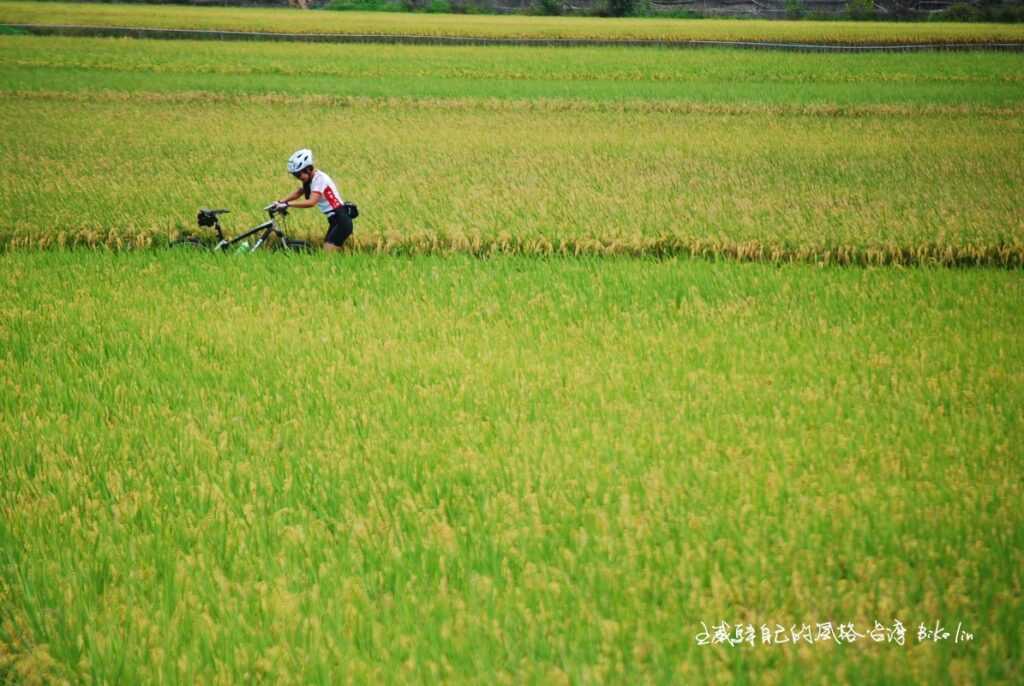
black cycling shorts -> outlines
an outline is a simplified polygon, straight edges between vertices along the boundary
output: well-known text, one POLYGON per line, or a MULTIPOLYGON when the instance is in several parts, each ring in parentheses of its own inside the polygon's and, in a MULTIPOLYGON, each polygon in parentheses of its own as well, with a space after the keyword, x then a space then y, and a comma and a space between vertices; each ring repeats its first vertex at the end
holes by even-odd
POLYGON ((351 219, 343 207, 328 216, 329 227, 325 238, 325 242, 339 247, 343 245, 353 231, 353 224, 351 219))

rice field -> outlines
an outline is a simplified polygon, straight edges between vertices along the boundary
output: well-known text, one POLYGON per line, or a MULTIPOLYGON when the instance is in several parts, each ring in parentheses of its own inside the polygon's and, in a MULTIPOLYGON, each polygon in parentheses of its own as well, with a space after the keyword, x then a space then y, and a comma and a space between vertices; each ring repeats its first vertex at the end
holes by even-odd
MULTIPOLYGON (((1011 54, 806 55, 718 50, 461 48, 96 40, 0 35, 0 481, 0 683, 690 683, 1012 684, 1024 678, 1020 638, 1024 545, 1020 449, 1024 433, 1024 156, 1022 56, 1011 54), (306 145, 362 211, 348 253, 218 255, 165 249, 205 205, 229 207, 228 233, 261 220, 259 207, 292 189, 283 160, 306 145)), ((60 13, 244 25, 303 21, 313 13, 0 2, 0 22, 17 12, 60 13)), ((288 231, 318 241, 325 227, 315 212, 292 211, 288 231)), ((715 30, 716 22, 676 22, 673 31, 715 30)), ((557 24, 621 32, 629 23, 557 24)))
POLYGON ((897 22, 827 22, 713 19, 691 20, 648 18, 605 18, 421 14, 373 12, 334 12, 247 8, 243 13, 234 8, 127 5, 88 3, 20 2, 1 0, 0 23, 167 28, 179 28, 296 33, 331 33, 394 36, 401 35, 544 39, 645 40, 672 42, 695 40, 758 41, 886 45, 1000 42, 1024 43, 1024 26, 1009 24, 897 22))
POLYGON ((1012 53, 944 52, 869 54, 769 53, 720 49, 693 50, 616 48, 439 47, 372 45, 311 45, 288 43, 231 43, 8 36, 0 38, 0 85, 5 91, 38 90, 73 93, 105 91, 140 93, 196 91, 223 96, 271 94, 286 96, 327 95, 337 97, 544 100, 681 103, 755 108, 794 109, 813 105, 839 107, 952 108, 974 112, 1000 108, 1019 115, 1024 102, 1024 56, 1012 53))
POLYGON ((763 682, 1011 683, 1020 676, 1021 491, 1023 283, 1018 272, 815 268, 667 260, 348 256, 234 258, 154 252, 133 255, 56 251, 6 254, 0 270, 0 440, 4 485, 0 492, 0 670, 16 680, 233 683, 262 679, 278 683, 435 681, 502 682, 763 682), (864 639, 856 642, 732 647, 698 645, 702 625, 852 623, 864 639), (866 630, 898 619, 909 628, 906 645, 872 642, 866 630), (972 631, 973 642, 919 640, 919 624, 972 631))
MULTIPOLYGON (((1019 265, 1024 263, 1023 153, 1021 55, 838 55, 816 60, 810 55, 592 49, 567 62, 560 49, 314 46, 321 66, 304 73, 310 46, 0 37, 0 117, 21 122, 0 132, 0 165, 16 170, 30 158, 41 175, 61 178, 58 203, 46 202, 36 176, 8 173, 0 221, 0 243, 13 246, 75 245, 144 246, 163 243, 190 227, 197 206, 229 206, 234 228, 257 223, 259 207, 291 189, 281 163, 296 147, 312 146, 348 196, 366 209, 353 243, 358 249, 393 252, 693 254, 779 261, 1019 265)), ((323 230, 315 212, 295 215, 292 227, 297 234, 318 239, 323 230)))

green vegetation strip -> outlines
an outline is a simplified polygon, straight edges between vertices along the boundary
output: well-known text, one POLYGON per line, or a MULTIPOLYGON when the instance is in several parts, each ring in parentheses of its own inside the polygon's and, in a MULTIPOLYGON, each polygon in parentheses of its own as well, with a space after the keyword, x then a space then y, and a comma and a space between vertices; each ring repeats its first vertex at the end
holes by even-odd
POLYGON ((196 29, 217 31, 394 36, 458 37, 489 39, 646 41, 671 42, 702 41, 746 41, 788 43, 855 45, 998 43, 1024 43, 1024 26, 988 24, 861 22, 744 21, 737 20, 621 19, 464 15, 434 15, 370 12, 335 13, 280 9, 257 9, 207 8, 158 5, 147 6, 82 3, 62 3, 0 2, 0 22, 10 24, 37 24, 166 29, 196 29))
POLYGON ((23 37, 0 37, 0 88, 4 91, 42 91, 71 94, 117 92, 218 99, 235 96, 327 96, 338 104, 370 98, 470 100, 480 107, 595 109, 633 108, 639 100, 648 111, 726 113, 735 111, 786 114, 831 113, 837 116, 867 116, 998 112, 1018 116, 1024 104, 1024 59, 1020 55, 980 53, 949 54, 811 55, 724 50, 693 51, 578 48, 569 60, 564 50, 507 48, 265 44, 141 41, 23 37))
POLYGON ((840 673, 852 682, 1011 682, 1022 666, 1015 635, 1022 612, 1023 476, 1018 453, 1024 421, 1024 283, 1019 274, 986 270, 843 270, 685 261, 251 256, 233 258, 164 252, 126 255, 73 251, 0 255, 0 673, 14 681, 335 683, 341 675, 357 681, 708 683, 726 680, 825 681, 840 673), (753 625, 853 624, 863 637, 853 645, 762 646, 729 648, 697 646, 701 622, 753 625), (918 641, 917 631, 936 622, 974 632, 971 643, 918 641), (896 618, 908 626, 907 646, 872 642, 866 634, 876 620, 890 627, 896 618))

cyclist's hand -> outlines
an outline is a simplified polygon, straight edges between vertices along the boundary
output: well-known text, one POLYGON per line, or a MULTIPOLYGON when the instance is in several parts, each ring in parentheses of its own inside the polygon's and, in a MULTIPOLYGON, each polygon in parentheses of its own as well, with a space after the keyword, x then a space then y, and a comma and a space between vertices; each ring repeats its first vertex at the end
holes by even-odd
POLYGON ((278 200, 273 202, 272 206, 275 211, 280 212, 287 209, 289 206, 287 201, 282 201, 278 200))

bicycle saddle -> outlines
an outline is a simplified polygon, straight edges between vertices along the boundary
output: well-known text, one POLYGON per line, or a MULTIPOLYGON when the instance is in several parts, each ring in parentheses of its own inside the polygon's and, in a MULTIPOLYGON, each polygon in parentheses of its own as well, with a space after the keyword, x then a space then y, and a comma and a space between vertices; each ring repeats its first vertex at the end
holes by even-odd
POLYGON ((230 212, 228 209, 215 209, 201 208, 198 213, 197 219, 200 226, 212 226, 216 221, 217 215, 230 212))

